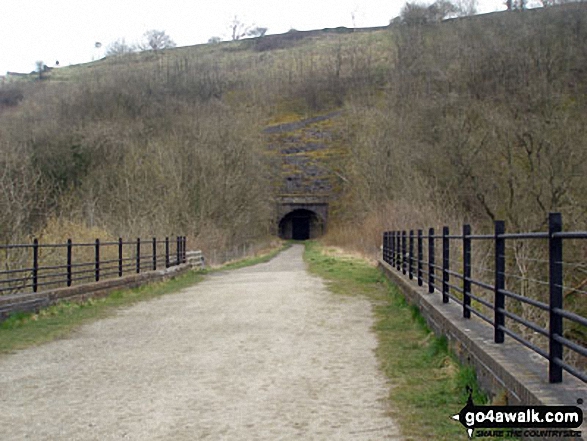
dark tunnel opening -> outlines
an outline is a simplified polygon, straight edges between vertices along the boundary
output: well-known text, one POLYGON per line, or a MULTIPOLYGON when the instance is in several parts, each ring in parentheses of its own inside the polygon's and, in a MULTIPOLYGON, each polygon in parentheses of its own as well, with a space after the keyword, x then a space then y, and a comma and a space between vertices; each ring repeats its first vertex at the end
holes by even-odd
POLYGON ((282 239, 305 240, 316 238, 322 235, 323 231, 323 225, 318 215, 314 211, 303 209, 298 209, 289 213, 282 218, 279 223, 279 235, 282 239))

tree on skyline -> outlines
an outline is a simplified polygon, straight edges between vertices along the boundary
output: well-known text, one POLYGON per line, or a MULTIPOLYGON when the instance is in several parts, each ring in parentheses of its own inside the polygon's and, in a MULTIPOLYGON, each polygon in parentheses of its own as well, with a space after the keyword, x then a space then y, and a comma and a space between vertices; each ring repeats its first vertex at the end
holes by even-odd
POLYGON ((120 38, 110 44, 107 48, 105 56, 115 56, 127 54, 134 52, 136 50, 136 46, 127 44, 124 38, 120 38))
POLYGON ((156 51, 168 48, 172 48, 176 46, 175 42, 163 31, 157 30, 149 30, 144 34, 145 42, 139 47, 143 50, 152 50, 156 51))

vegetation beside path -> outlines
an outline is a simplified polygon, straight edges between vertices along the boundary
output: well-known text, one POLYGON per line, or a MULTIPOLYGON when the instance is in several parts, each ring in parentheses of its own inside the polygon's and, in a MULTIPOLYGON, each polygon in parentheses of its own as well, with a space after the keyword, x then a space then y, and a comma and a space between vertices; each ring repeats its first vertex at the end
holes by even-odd
POLYGON ((364 296, 373 303, 376 322, 374 329, 379 341, 377 353, 381 367, 391 383, 390 401, 394 410, 392 416, 399 425, 406 440, 430 439, 451 441, 468 439, 464 427, 450 417, 461 410, 468 398, 467 387, 473 388, 473 399, 476 404, 486 403, 487 399, 478 388, 474 371, 470 368, 460 365, 449 349, 445 338, 437 338, 427 327, 417 308, 408 305, 395 286, 388 281, 378 269, 361 258, 343 254, 336 248, 325 247, 316 242, 307 242, 305 256, 311 272, 325 279, 332 293, 348 296, 364 296))

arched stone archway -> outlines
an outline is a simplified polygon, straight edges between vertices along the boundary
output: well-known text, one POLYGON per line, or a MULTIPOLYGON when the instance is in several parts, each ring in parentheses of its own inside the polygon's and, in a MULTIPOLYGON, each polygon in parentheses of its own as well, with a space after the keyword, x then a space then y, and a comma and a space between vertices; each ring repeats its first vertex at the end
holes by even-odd
POLYGON ((283 239, 304 240, 313 239, 321 236, 324 231, 324 222, 317 213, 309 209, 299 208, 291 211, 281 218, 279 222, 279 236, 283 239))

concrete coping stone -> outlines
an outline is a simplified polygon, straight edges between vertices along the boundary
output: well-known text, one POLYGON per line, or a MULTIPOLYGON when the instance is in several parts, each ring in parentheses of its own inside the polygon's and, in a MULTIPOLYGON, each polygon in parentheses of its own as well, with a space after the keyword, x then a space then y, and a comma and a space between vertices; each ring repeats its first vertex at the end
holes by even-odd
MULTIPOLYGON (((579 406, 587 416, 587 386, 578 379, 565 372, 562 383, 554 384, 548 382, 548 361, 508 336, 503 344, 496 344, 493 340, 493 327, 473 316, 469 319, 464 319, 461 306, 453 302, 443 303, 441 295, 438 291, 432 294, 428 293, 428 286, 419 287, 415 278, 412 281, 380 258, 379 266, 387 277, 398 286, 408 302, 417 306, 432 330, 438 335, 445 335, 449 340, 451 348, 462 362, 475 368, 480 386, 493 397, 505 392, 509 405, 564 405, 579 406), (577 400, 583 400, 581 405, 577 400)), ((580 429, 584 438, 587 433, 587 424, 585 420, 580 429)))

